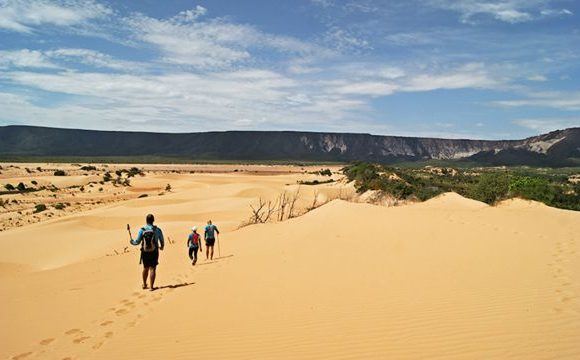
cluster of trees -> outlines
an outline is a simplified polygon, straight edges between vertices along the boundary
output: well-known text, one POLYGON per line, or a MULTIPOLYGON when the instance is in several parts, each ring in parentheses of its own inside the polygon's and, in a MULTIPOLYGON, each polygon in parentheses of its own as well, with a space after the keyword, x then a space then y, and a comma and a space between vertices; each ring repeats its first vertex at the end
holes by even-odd
POLYGON ((350 181, 354 181, 357 191, 361 193, 370 190, 377 190, 385 193, 397 199, 426 200, 444 192, 452 191, 473 199, 492 204, 508 198, 517 197, 542 202, 550 206, 567 209, 580 210, 580 183, 571 184, 566 176, 515 169, 478 169, 477 173, 472 170, 465 170, 441 171, 437 175, 427 169, 395 168, 363 162, 357 162, 343 168, 343 172, 350 181))
POLYGON ((133 167, 128 170, 124 169, 116 170, 115 172, 116 178, 114 178, 110 172, 106 172, 103 176, 103 182, 111 182, 115 185, 130 186, 130 178, 137 175, 144 176, 144 171, 136 167, 133 167), (126 176, 123 175, 126 174, 126 176))

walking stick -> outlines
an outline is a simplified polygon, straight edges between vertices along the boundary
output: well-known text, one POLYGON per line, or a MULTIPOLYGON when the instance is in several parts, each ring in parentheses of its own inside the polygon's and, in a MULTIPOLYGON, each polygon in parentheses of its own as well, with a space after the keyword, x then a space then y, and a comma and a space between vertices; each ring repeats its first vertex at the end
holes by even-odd
POLYGON ((129 234, 131 242, 133 239, 131 233, 130 225, 128 223, 127 226, 127 230, 129 234))
POLYGON ((221 259, 221 252, 219 238, 222 237, 218 235, 217 239, 216 239, 218 247, 218 255, 221 259))
MULTIPOLYGON (((130 238, 130 242, 132 246, 133 244, 132 242, 133 240, 131 232, 130 226, 131 225, 127 224, 127 230, 129 234, 130 238)), ((142 264, 143 250, 141 247, 141 251, 139 264, 142 264)))

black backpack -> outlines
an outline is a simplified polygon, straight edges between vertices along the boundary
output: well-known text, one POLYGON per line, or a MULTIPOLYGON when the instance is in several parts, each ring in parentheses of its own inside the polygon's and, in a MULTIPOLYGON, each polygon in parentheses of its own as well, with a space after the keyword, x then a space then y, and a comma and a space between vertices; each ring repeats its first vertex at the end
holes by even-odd
POLYGON ((156 231, 157 230, 156 226, 153 226, 152 229, 145 228, 142 228, 143 233, 142 234, 142 242, 141 251, 146 252, 152 252, 157 250, 156 231))

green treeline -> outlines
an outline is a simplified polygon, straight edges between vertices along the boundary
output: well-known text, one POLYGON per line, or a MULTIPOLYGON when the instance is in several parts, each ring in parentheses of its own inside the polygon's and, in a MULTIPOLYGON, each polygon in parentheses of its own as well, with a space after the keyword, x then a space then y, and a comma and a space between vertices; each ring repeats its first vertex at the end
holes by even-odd
POLYGON ((363 162, 356 162, 341 169, 350 181, 355 181, 355 186, 358 192, 362 193, 368 190, 378 190, 397 199, 403 199, 424 201, 445 192, 452 191, 469 198, 492 204, 505 199, 515 197, 538 201, 553 207, 575 210, 580 210, 580 183, 569 181, 570 172, 565 170, 522 168, 482 168, 464 169, 429 167, 421 168, 398 168, 363 162))

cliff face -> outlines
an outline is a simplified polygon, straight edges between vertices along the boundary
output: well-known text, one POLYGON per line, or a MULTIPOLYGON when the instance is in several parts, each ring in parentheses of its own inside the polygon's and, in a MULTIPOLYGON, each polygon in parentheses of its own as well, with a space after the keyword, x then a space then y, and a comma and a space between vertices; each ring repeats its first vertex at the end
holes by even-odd
POLYGON ((319 133, 299 132, 270 132, 240 131, 178 134, 98 131, 47 128, 23 126, 0 127, 0 155, 7 156, 139 156, 149 155, 178 157, 187 159, 226 160, 283 160, 342 161, 362 160, 386 162, 403 160, 454 159, 466 159, 485 164, 561 165, 580 157, 580 128, 572 128, 521 140, 497 141, 379 136, 364 134, 319 133))

